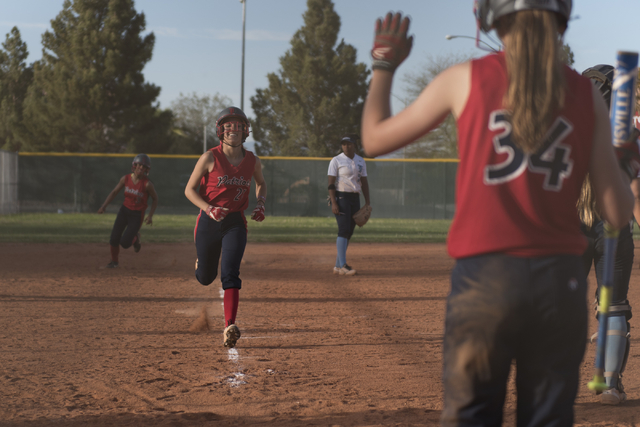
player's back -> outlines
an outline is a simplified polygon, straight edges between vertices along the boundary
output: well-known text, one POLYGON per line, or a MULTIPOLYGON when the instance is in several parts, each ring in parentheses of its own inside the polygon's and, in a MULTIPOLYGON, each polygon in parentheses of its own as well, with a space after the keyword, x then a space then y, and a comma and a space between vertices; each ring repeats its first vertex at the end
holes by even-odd
POLYGON ((534 154, 527 155, 511 141, 511 125, 502 103, 507 89, 507 76, 504 53, 499 53, 471 61, 471 88, 467 102, 458 120, 458 138, 460 161, 456 185, 456 214, 449 234, 448 251, 455 259, 486 253, 500 252, 520 256, 541 256, 557 254, 581 254, 586 246, 580 231, 576 205, 582 182, 588 170, 592 144, 594 115, 590 81, 565 66, 566 91, 565 106, 552 121, 544 146, 534 154))

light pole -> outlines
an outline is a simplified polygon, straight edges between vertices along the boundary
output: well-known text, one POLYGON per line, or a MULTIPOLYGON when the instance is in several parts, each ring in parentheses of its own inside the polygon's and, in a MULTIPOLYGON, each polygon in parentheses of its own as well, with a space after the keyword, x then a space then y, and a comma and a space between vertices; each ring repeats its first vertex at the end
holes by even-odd
POLYGON ((447 35, 445 37, 447 40, 451 40, 457 38, 462 38, 471 39, 476 41, 476 47, 483 50, 488 50, 495 53, 499 51, 499 50, 490 45, 484 41, 479 39, 480 38, 475 37, 460 35, 447 35), (480 44, 483 44, 487 47, 480 46, 480 44))
POLYGON ((240 109, 244 112, 244 84, 245 62, 245 33, 246 11, 246 0, 238 0, 243 4, 242 27, 242 55, 241 78, 241 96, 240 109))

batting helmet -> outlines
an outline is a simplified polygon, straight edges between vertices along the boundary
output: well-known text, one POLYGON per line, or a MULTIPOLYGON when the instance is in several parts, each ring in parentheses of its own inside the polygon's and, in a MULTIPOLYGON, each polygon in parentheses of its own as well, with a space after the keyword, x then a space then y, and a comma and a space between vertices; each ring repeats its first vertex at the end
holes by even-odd
POLYGON ((227 132, 232 131, 241 131, 243 136, 242 141, 244 142, 249 135, 249 131, 250 125, 249 121, 244 112, 240 109, 236 107, 228 107, 221 112, 216 120, 216 133, 219 139, 222 141, 225 131, 224 127, 222 125, 223 123, 235 118, 236 119, 240 119, 244 124, 238 128, 234 127, 231 129, 227 129, 227 132))
POLYGON ((132 164, 132 172, 133 172, 138 164, 142 165, 142 166, 146 167, 145 175, 148 175, 151 165, 151 161, 148 155, 144 154, 145 153, 140 153, 134 157, 132 164))
POLYGON ((475 13, 479 28, 484 32, 487 33, 492 29, 497 19, 508 14, 526 10, 545 10, 558 13, 564 20, 565 25, 569 20, 572 8, 572 0, 477 0, 475 6, 475 13))
POLYGON ((592 81, 602 94, 608 107, 610 107, 612 91, 612 84, 614 77, 614 66, 603 64, 598 64, 583 71, 582 75, 591 79, 592 81))

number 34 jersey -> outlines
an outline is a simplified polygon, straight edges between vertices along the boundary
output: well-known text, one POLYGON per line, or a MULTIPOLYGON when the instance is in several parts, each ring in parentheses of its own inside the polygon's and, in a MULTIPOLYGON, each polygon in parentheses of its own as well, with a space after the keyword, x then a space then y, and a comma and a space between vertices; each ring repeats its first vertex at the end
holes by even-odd
POLYGON ((212 171, 204 175, 201 180, 199 190, 199 194, 205 201, 214 206, 228 208, 230 213, 246 210, 248 206, 249 192, 256 162, 256 158, 252 152, 245 150, 245 155, 239 166, 233 166, 228 160, 222 149, 222 144, 210 150, 214 158, 214 167, 212 171))
POLYGON ((535 154, 525 154, 511 142, 511 126, 503 108, 503 99, 507 89, 507 78, 504 52, 471 61, 471 89, 467 103, 457 122, 460 160, 456 184, 456 211, 448 238, 448 252, 455 258, 498 252, 516 256, 533 257, 566 254, 581 255, 586 248, 586 241, 581 232, 576 203, 590 162, 594 117, 591 82, 587 79, 565 66, 566 93, 565 105, 552 121, 543 145, 535 154))

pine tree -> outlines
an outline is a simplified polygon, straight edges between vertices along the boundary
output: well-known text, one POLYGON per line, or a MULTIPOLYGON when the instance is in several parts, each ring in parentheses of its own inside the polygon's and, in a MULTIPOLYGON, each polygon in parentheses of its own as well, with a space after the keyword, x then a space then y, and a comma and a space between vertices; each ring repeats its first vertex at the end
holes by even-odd
POLYGON ((146 24, 144 14, 135 12, 133 0, 65 0, 62 11, 51 22, 52 29, 42 34, 43 58, 34 64, 34 81, 29 90, 25 104, 24 119, 31 133, 23 142, 23 148, 33 151, 83 152, 164 152, 170 143, 166 137, 171 125, 171 111, 159 111, 155 102, 161 88, 144 81, 142 70, 151 57, 155 41, 153 33, 142 36, 146 24))
POLYGON ((17 27, 13 27, 2 46, 4 50, 0 50, 0 148, 9 151, 20 151, 20 140, 26 133, 22 118, 23 103, 29 86, 33 78, 33 69, 25 63, 28 56, 27 45, 22 41, 20 33, 17 27))
POLYGON ((195 92, 190 95, 184 95, 180 93, 179 97, 171 103, 171 109, 175 117, 174 122, 174 131, 179 137, 170 151, 185 154, 196 154, 203 153, 204 127, 207 126, 207 147, 217 146, 219 142, 216 132, 215 123, 218 116, 224 109, 232 105, 231 100, 227 97, 217 93, 213 96, 207 95, 200 97, 195 92))
POLYGON ((255 96, 251 97, 251 105, 256 116, 252 123, 253 136, 256 141, 256 152, 261 155, 308 156, 334 156, 340 151, 340 137, 346 133, 359 133, 361 114, 366 95, 369 72, 365 64, 356 62, 356 49, 343 41, 336 45, 341 23, 331 0, 307 0, 307 11, 303 14, 304 24, 291 39, 291 47, 280 60, 281 68, 278 73, 268 74, 269 88, 258 89, 255 96))

